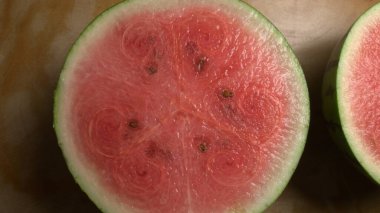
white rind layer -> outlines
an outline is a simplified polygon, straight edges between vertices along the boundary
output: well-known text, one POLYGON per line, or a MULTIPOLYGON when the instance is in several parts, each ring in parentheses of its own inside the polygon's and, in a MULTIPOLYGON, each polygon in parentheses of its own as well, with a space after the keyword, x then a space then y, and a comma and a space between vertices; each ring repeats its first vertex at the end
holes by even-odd
POLYGON ((118 18, 123 17, 123 18, 137 14, 142 10, 156 12, 161 10, 174 9, 179 9, 194 5, 212 5, 232 16, 236 17, 241 19, 247 29, 260 35, 265 39, 274 39, 280 55, 286 63, 290 71, 290 75, 294 85, 292 104, 294 105, 294 119, 291 123, 298 132, 286 139, 290 142, 284 154, 286 157, 282 164, 272 170, 276 170, 276 176, 271 176, 267 184, 260 194, 260 199, 255 203, 250 206, 245 207, 247 212, 260 212, 267 208, 281 193, 289 181, 298 163, 304 148, 309 125, 309 102, 307 86, 302 70, 294 54, 282 34, 260 13, 245 3, 233 0, 175 0, 171 1, 159 0, 131 0, 120 3, 109 9, 97 17, 83 32, 70 51, 61 74, 55 97, 54 124, 60 146, 66 159, 67 164, 71 172, 78 183, 81 187, 102 211, 117 213, 135 211, 126 206, 114 195, 102 188, 100 181, 97 176, 95 169, 86 163, 83 156, 79 153, 74 144, 74 138, 70 133, 70 114, 68 106, 72 106, 71 97, 74 91, 70 88, 74 68, 81 59, 81 55, 85 55, 87 46, 91 45, 94 40, 100 39, 103 34, 107 31, 118 18))

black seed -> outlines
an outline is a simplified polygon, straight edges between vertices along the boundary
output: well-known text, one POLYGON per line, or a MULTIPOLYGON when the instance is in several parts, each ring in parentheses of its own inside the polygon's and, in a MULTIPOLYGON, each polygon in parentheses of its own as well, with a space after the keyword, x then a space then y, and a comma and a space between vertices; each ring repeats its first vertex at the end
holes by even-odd
POLYGON ((221 95, 225 98, 232 98, 234 95, 232 91, 227 89, 225 89, 223 90, 221 95))
POLYGON ((202 56, 198 58, 196 62, 196 68, 198 72, 204 71, 203 70, 204 68, 209 59, 205 56, 202 56))
POLYGON ((205 153, 206 152, 208 148, 206 144, 205 143, 201 143, 200 145, 199 143, 199 150, 203 153, 205 153))
POLYGON ((138 121, 135 119, 133 119, 129 121, 128 125, 129 127, 134 129, 138 128, 139 124, 138 126, 138 121))
POLYGON ((157 67, 153 66, 149 66, 148 68, 147 66, 147 70, 148 74, 152 75, 156 73, 157 73, 158 69, 157 71, 157 67))

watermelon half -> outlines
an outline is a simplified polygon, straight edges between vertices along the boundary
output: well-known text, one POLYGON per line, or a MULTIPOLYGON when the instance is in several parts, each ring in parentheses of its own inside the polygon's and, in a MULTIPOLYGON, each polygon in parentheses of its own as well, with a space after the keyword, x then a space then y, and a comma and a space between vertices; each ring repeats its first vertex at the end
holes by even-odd
POLYGON ((332 136, 337 143, 348 153, 357 166, 362 168, 378 183, 380 183, 380 33, 380 4, 377 4, 364 13, 353 25, 345 37, 336 48, 331 58, 324 77, 322 92, 324 114, 332 136))
POLYGON ((284 38, 273 25, 258 12, 243 2, 232 0, 131 0, 120 3, 103 13, 91 23, 76 42, 68 56, 60 78, 55 101, 55 127, 60 144, 70 170, 78 183, 99 208, 107 212, 256 212, 263 210, 274 201, 284 188, 294 171, 303 150, 309 123, 309 103, 306 83, 299 64, 284 38))

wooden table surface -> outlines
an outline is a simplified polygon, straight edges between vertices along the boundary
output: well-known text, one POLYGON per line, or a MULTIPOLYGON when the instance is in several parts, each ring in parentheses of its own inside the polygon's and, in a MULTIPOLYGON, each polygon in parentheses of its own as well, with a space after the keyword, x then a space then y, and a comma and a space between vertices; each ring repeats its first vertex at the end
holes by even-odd
MULTIPOLYGON (((116 0, 0 0, 0 212, 8 213, 83 212, 100 212, 75 183, 65 164, 64 160, 57 144, 55 134, 52 127, 52 113, 54 89, 68 49, 85 26, 98 14, 103 10, 117 2, 116 0)), ((323 72, 332 49, 336 43, 344 34, 356 18, 377 1, 363 0, 247 0, 271 20, 284 34, 294 49, 303 67, 308 83, 311 100, 311 125, 306 148, 296 172, 283 193, 266 212, 380 212, 380 187, 373 183, 350 164, 332 142, 323 123, 320 94, 323 72)))

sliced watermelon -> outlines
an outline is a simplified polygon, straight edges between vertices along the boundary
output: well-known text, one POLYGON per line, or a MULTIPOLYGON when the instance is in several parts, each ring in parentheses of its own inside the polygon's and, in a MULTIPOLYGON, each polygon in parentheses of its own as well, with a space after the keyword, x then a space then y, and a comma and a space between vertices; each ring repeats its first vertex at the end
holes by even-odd
POLYGON ((345 37, 337 47, 332 55, 326 72, 324 77, 323 90, 322 89, 324 114, 334 139, 352 158, 357 165, 363 169, 378 183, 380 183, 380 73, 380 4, 377 4, 364 13, 353 25, 345 37))
POLYGON ((103 210, 109 212, 242 212, 263 211, 281 193, 294 171, 303 150, 309 123, 309 104, 306 83, 299 64, 283 36, 258 11, 239 1, 223 0, 196 1, 132 0, 116 5, 99 16, 82 34, 70 52, 61 75, 55 98, 55 127, 59 141, 68 165, 76 180, 93 201, 103 210))

